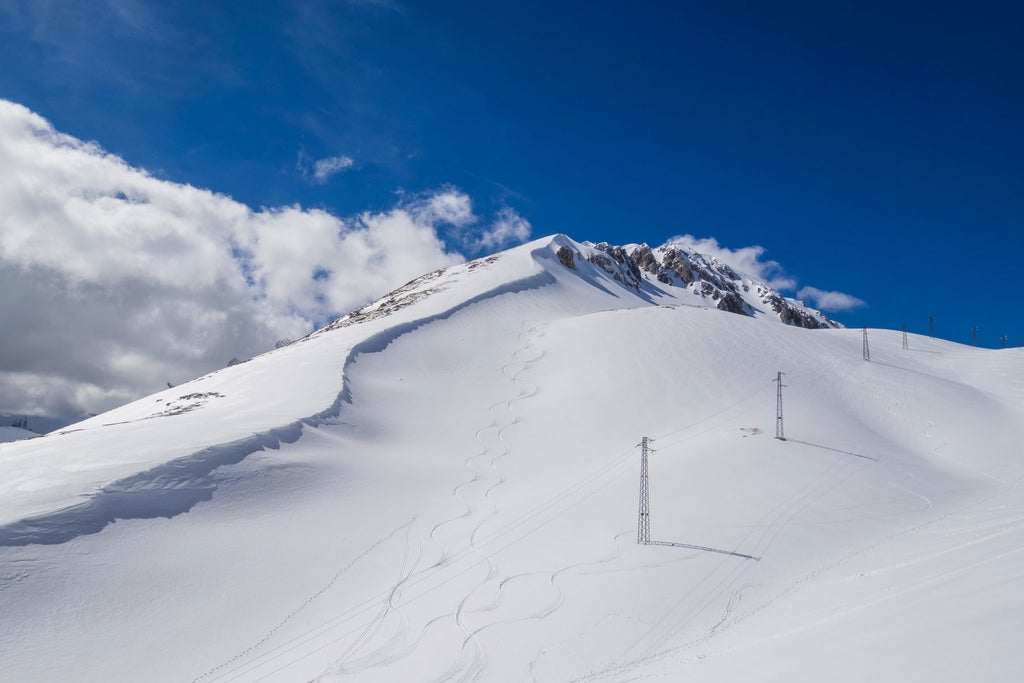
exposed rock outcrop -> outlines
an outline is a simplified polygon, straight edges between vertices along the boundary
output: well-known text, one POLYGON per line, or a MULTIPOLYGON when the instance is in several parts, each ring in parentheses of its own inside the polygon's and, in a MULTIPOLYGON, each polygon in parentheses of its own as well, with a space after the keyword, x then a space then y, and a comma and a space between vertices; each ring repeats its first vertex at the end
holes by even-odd
MULTIPOLYGON (((799 303, 788 300, 767 285, 745 276, 717 258, 689 250, 677 244, 667 244, 654 249, 645 244, 626 248, 605 243, 587 244, 594 249, 586 259, 623 285, 638 290, 642 288, 645 278, 664 285, 687 288, 692 294, 708 299, 717 309, 743 315, 774 313, 783 323, 808 328, 842 327, 820 313, 803 307, 799 303)), ((560 260, 570 268, 574 267, 572 250, 564 246, 557 251, 560 260)))
POLYGON ((557 251, 556 255, 561 263, 567 268, 574 270, 576 269, 573 250, 567 246, 562 245, 557 251))

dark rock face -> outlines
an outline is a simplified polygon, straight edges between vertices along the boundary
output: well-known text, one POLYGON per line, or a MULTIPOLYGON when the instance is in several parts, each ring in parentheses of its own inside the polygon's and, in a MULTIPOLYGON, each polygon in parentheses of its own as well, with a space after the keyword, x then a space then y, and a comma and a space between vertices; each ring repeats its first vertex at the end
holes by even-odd
POLYGON ((642 271, 650 273, 657 273, 660 266, 654 256, 649 246, 644 244, 636 248, 629 256, 642 271))
POLYGON ((734 292, 729 292, 720 299, 717 305, 717 309, 739 314, 747 314, 746 306, 741 297, 734 292))
POLYGON ((724 277, 717 271, 703 265, 698 264, 694 264, 694 269, 702 281, 709 282, 715 287, 720 290, 736 291, 736 287, 730 279, 724 277))
POLYGON ((575 270, 576 268, 574 260, 574 251, 567 246, 562 246, 557 250, 556 254, 560 262, 568 269, 575 270))
POLYGON ((741 280, 741 278, 731 267, 724 263, 720 263, 716 261, 715 265, 716 265, 718 271, 730 279, 735 280, 741 280))
POLYGON ((686 254, 682 251, 678 249, 670 247, 664 251, 663 266, 666 270, 674 273, 684 283, 688 285, 693 283, 696 279, 693 272, 691 263, 686 254))
POLYGON ((816 329, 832 327, 829 323, 818 319, 801 310, 794 307, 789 304, 778 294, 771 292, 766 292, 767 296, 764 299, 779 316, 780 320, 785 324, 797 326, 809 329, 816 329))
POLYGON ((685 285, 693 283, 695 279, 690 262, 685 253, 678 249, 670 247, 664 250, 661 264, 657 260, 649 246, 645 244, 639 246, 629 255, 629 259, 634 262, 638 269, 653 275, 660 282, 664 284, 673 284, 679 281, 685 285))
POLYGON ((593 247, 603 253, 592 255, 587 259, 602 269, 622 285, 637 289, 642 281, 642 275, 640 269, 631 257, 622 247, 609 245, 601 242, 593 247))

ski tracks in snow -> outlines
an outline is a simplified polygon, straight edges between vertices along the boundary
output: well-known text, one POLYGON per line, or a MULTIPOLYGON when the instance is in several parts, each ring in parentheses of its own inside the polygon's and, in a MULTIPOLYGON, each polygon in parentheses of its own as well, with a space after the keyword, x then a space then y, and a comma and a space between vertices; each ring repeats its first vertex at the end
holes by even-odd
MULTIPOLYGON (((405 563, 408 556, 408 550, 409 538, 415 517, 376 542, 354 558, 334 575, 326 584, 283 618, 260 639, 228 660, 200 675, 193 679, 192 683, 196 683, 213 678, 220 678, 219 673, 235 664, 258 649, 269 641, 287 624, 301 612, 332 588, 341 578, 358 563, 394 537, 405 528, 407 533, 406 546, 401 575, 405 573, 405 563)), ((402 583, 401 577, 395 589, 402 583)))
MULTIPOLYGON (((512 449, 505 437, 505 432, 520 423, 514 404, 537 394, 538 388, 523 381, 521 375, 545 355, 533 353, 533 343, 542 333, 538 324, 518 334, 519 347, 513 352, 511 361, 500 367, 499 372, 513 381, 517 387, 515 396, 490 405, 491 422, 474 432, 481 449, 464 460, 472 475, 454 487, 450 494, 466 507, 461 513, 433 525, 424 540, 440 548, 440 559, 427 567, 416 570, 423 554, 422 549, 412 566, 387 597, 381 603, 378 613, 359 631, 350 631, 333 640, 337 641, 359 633, 338 661, 321 674, 320 679, 357 675, 371 668, 392 663, 412 653, 426 641, 429 631, 452 622, 463 635, 458 657, 436 680, 443 681, 470 681, 478 679, 487 666, 487 655, 476 637, 476 632, 466 623, 467 607, 481 589, 499 579, 500 574, 492 558, 500 549, 487 554, 483 559, 487 567, 487 574, 464 594, 451 611, 432 616, 410 637, 408 622, 404 620, 392 637, 357 660, 350 659, 384 629, 388 616, 395 617, 402 606, 426 595, 472 570, 478 563, 460 569, 457 563, 483 550, 482 546, 509 528, 503 527, 493 532, 485 532, 484 526, 502 512, 494 493, 507 481, 499 463, 512 455, 512 449), (403 589, 425 583, 433 584, 405 600, 401 599, 403 589), (471 520, 474 524, 465 533, 445 534, 452 526, 471 520)), ((346 614, 341 621, 346 621, 357 614, 346 614)), ((508 526, 523 523, 521 518, 508 526)))
MULTIPOLYGON (((756 564, 726 557, 720 560, 685 592, 643 635, 626 648, 613 664, 587 673, 574 681, 618 679, 639 667, 670 657, 678 657, 680 653, 703 644, 740 620, 734 616, 745 591, 755 584, 741 582, 756 564), (671 643, 703 614, 727 596, 722 613, 712 626, 706 628, 696 637, 679 644, 671 643)), ((762 516, 734 546, 746 548, 750 554, 764 557, 766 552, 794 517, 826 493, 855 475, 867 463, 845 459, 838 459, 819 475, 768 510, 762 516)), ((741 618, 748 618, 752 613, 745 613, 741 618)))
POLYGON ((477 636, 494 625, 544 619, 560 609, 563 599, 558 579, 589 564, 612 563, 621 551, 618 535, 613 541, 613 555, 591 563, 574 564, 556 569, 501 577, 492 558, 557 520, 619 479, 632 466, 633 447, 626 450, 518 517, 485 531, 481 526, 494 521, 501 511, 496 493, 505 482, 503 474, 492 480, 503 458, 513 455, 502 446, 493 449, 486 435, 493 434, 499 444, 506 444, 503 432, 519 422, 514 410, 515 403, 535 395, 539 389, 524 382, 521 376, 544 354, 528 356, 535 340, 541 336, 539 324, 518 335, 522 345, 513 352, 514 359, 499 369, 517 383, 516 395, 492 405, 492 409, 508 411, 503 422, 496 414, 489 424, 476 431, 482 450, 466 459, 474 475, 451 491, 467 508, 462 514, 434 525, 420 540, 439 546, 445 527, 459 520, 476 517, 481 509, 496 508, 454 539, 462 538, 457 550, 442 546, 442 558, 423 568, 417 568, 423 557, 422 547, 411 567, 392 589, 369 597, 271 648, 267 638, 201 678, 207 683, 246 680, 266 680, 326 648, 358 638, 364 642, 348 651, 349 661, 337 662, 322 672, 318 679, 356 676, 415 654, 427 642, 430 632, 439 633, 446 624, 462 635, 459 655, 436 681, 472 681, 480 678, 487 668, 487 657, 477 636), (495 600, 499 605, 509 587, 527 579, 526 574, 546 577, 552 598, 532 613, 505 619, 494 610, 482 609, 478 613, 469 609, 475 594, 497 584, 495 600), (428 616, 413 634, 401 608, 436 595, 486 565, 486 575, 453 600, 441 600, 452 608, 428 616), (401 621, 383 643, 368 649, 373 636, 386 632, 396 619, 401 621), (470 625, 466 617, 497 616, 492 623, 470 625), (486 490, 470 485, 486 479, 491 483, 486 490), (363 651, 357 660, 350 657, 363 651))
MULTIPOLYGON (((544 356, 544 352, 524 361, 518 356, 531 350, 532 342, 542 335, 537 325, 518 335, 520 343, 527 336, 526 342, 512 353, 514 360, 502 366, 499 372, 516 383, 518 391, 517 396, 491 404, 488 410, 492 417, 491 423, 478 429, 473 435, 480 445, 480 450, 465 459, 465 464, 472 474, 470 478, 454 487, 450 493, 466 507, 462 513, 441 521, 433 526, 429 534, 430 541, 443 545, 438 536, 441 530, 450 525, 473 517, 481 504, 486 504, 490 509, 483 519, 475 525, 470 536, 472 545, 476 545, 476 538, 484 522, 497 513, 497 508, 493 501, 492 492, 505 482, 505 476, 498 466, 498 461, 511 454, 511 449, 504 437, 504 433, 519 422, 519 417, 514 413, 513 406, 515 402, 536 395, 537 387, 528 390, 519 376, 544 356), (489 480, 490 483, 484 493, 483 500, 468 501, 463 498, 463 491, 468 491, 475 485, 489 480), (502 447, 497 454, 484 436, 492 432, 502 447), (504 407, 512 419, 504 419, 497 413, 504 407), (480 468, 477 463, 487 457, 487 468, 480 468), (509 376, 508 371, 518 366, 518 370, 509 376)), ((447 556, 442 548, 443 562, 447 556)))
MULTIPOLYGON (((482 452, 466 460, 469 465, 487 457, 488 474, 491 482, 477 503, 490 509, 475 525, 469 535, 469 548, 476 548, 485 525, 500 513, 501 509, 494 497, 494 492, 507 482, 505 475, 499 466, 500 461, 512 455, 512 447, 504 436, 507 430, 519 424, 520 419, 514 408, 516 402, 536 395, 539 389, 522 381, 519 376, 546 355, 543 351, 525 359, 521 357, 530 353, 535 340, 543 335, 538 324, 519 334, 517 340, 521 345, 512 353, 512 360, 500 367, 500 373, 514 382, 518 390, 516 396, 490 405, 489 411, 493 417, 492 422, 475 433, 482 446, 482 452), (484 437, 487 432, 493 432, 498 447, 493 449, 484 437), (504 419, 498 413, 505 412, 504 419)), ((487 560, 488 574, 461 599, 452 616, 457 626, 464 636, 458 662, 438 680, 474 681, 481 675, 487 666, 487 655, 476 634, 482 629, 471 630, 466 621, 467 604, 485 587, 499 578, 500 573, 491 556, 487 560)), ((475 472, 471 481, 476 482, 485 478, 481 472, 475 472)), ((465 514, 449 521, 460 519, 471 515, 465 514)), ((523 328, 531 322, 523 321, 523 328)), ((502 596, 499 588, 498 601, 502 596)), ((470 503, 468 510, 474 509, 470 503)))
MULTIPOLYGON (((980 507, 984 502, 1008 493, 1024 481, 1024 474, 1012 481, 1002 480, 976 467, 964 464, 968 470, 997 484, 996 491, 980 500, 939 513, 929 497, 912 489, 908 484, 915 479, 913 473, 898 466, 898 459, 889 459, 888 466, 896 466, 903 476, 887 483, 923 504, 911 512, 924 513, 935 510, 936 514, 922 521, 884 536, 811 569, 788 583, 769 598, 743 611, 738 609, 745 591, 755 584, 736 585, 748 567, 737 566, 712 589, 704 592, 704 602, 715 599, 730 588, 735 587, 718 622, 699 637, 677 645, 670 645, 673 635, 679 632, 699 613, 701 601, 697 602, 669 632, 649 645, 640 655, 576 680, 594 680, 634 673, 640 667, 668 658, 676 658, 705 644, 719 633, 749 619, 806 586, 881 547, 895 543, 904 543, 905 539, 936 528, 941 523, 980 507)), ((754 546, 759 553, 770 544, 789 520, 813 501, 857 474, 867 463, 851 463, 836 471, 837 463, 816 480, 771 512, 766 517, 781 509, 763 537, 754 546)), ((906 560, 858 574, 858 578, 895 571, 1024 531, 1024 515, 994 524, 980 533, 977 524, 968 525, 970 537, 925 554, 916 553, 906 560)), ((943 457, 941 453, 951 442, 932 433, 937 426, 934 421, 916 414, 913 407, 919 404, 916 385, 911 385, 911 390, 902 389, 897 400, 887 408, 889 413, 919 427, 917 434, 937 457, 943 457)), ((971 569, 1022 551, 1018 546, 1007 551, 972 564, 941 572, 902 588, 888 591, 867 603, 844 607, 826 618, 831 619, 942 581, 971 569)), ((628 650, 627 655, 653 633, 653 629, 628 650)), ((693 662, 704 659, 708 654, 690 657, 693 662)), ((718 571, 716 567, 698 586, 718 571)), ((680 602, 696 591, 696 586, 680 602)))

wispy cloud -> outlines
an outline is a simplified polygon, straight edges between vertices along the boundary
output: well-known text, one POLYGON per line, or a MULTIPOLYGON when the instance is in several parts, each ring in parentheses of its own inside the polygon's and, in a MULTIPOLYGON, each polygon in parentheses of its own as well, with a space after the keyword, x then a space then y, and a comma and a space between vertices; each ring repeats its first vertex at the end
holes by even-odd
POLYGON ((37 44, 43 56, 42 67, 34 70, 32 77, 52 88, 79 94, 89 92, 100 83, 126 91, 140 98, 149 96, 164 102, 181 97, 195 98, 197 85, 189 76, 195 64, 202 64, 203 88, 234 88, 246 81, 246 74, 223 56, 223 41, 215 39, 229 22, 214 20, 213 16, 225 16, 218 7, 203 7, 209 13, 200 36, 194 23, 195 13, 176 12, 165 3, 156 3, 145 0, 102 0, 97 2, 79 3, 56 0, 39 0, 31 2, 0 2, 0 24, 37 44))
POLYGON ((825 312, 843 312, 853 310, 867 306, 866 302, 852 295, 836 291, 827 291, 809 286, 800 289, 797 293, 798 298, 805 300, 813 306, 825 312))
POLYGON ((0 283, 0 311, 5 341, 0 347, 0 411, 71 415, 104 410, 147 392, 220 367, 233 356, 243 357, 271 348, 278 338, 300 336, 321 322, 352 309, 424 272, 465 260, 446 245, 438 230, 444 224, 467 225, 476 222, 468 197, 450 187, 398 203, 388 210, 343 217, 295 206, 254 210, 222 194, 158 179, 96 146, 57 132, 49 122, 20 105, 0 99, 0 283))
POLYGON ((355 166, 355 161, 352 157, 342 154, 330 156, 315 160, 309 157, 305 151, 300 148, 296 164, 296 171, 310 183, 324 184, 333 176, 351 169, 355 166))
POLYGON ((340 155, 336 156, 332 156, 317 160, 313 165, 313 177, 315 181, 322 184, 326 182, 331 176, 349 169, 353 167, 355 162, 352 158, 346 155, 340 155))
POLYGON ((532 227, 530 223, 511 208, 504 207, 497 212, 493 222, 483 228, 474 241, 474 245, 477 250, 492 251, 514 244, 522 243, 530 237, 532 227))

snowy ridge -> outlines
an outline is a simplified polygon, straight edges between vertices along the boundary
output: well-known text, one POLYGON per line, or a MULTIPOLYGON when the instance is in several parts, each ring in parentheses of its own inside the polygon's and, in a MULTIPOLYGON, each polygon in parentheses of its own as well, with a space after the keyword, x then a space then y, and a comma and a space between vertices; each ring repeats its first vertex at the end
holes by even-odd
MULTIPOLYGON (((345 371, 361 354, 379 353, 398 338, 424 325, 449 317, 462 308, 489 298, 549 284, 554 279, 546 273, 538 273, 488 290, 442 312, 406 322, 389 321, 394 324, 352 345, 342 364, 342 386, 332 404, 326 409, 239 440, 207 447, 153 468, 107 484, 78 504, 0 526, 0 546, 39 543, 62 543, 83 534, 94 533, 118 519, 169 517, 188 511, 197 503, 211 498, 217 486, 212 472, 223 466, 237 463, 250 454, 263 449, 278 449, 282 443, 293 443, 300 438, 304 425, 315 427, 338 418, 343 404, 351 402, 351 389, 344 381, 345 371)), ((417 279, 415 288, 408 285, 371 306, 344 317, 321 332, 339 329, 371 320, 380 320, 430 294, 433 290, 420 288, 425 279, 417 279)), ((103 422, 102 427, 112 427, 138 420, 179 415, 190 410, 164 411, 121 422, 103 422)), ((174 388, 176 392, 187 390, 196 383, 187 383, 174 388)), ((436 281, 443 272, 439 271, 427 276, 426 281, 436 281)), ((62 432, 68 434, 82 428, 80 423, 62 432)), ((203 396, 207 394, 195 393, 178 397, 203 396)), ((201 403, 191 403, 190 409, 201 407, 201 403)))
POLYGON ((871 330, 872 363, 861 361, 861 331, 782 324, 753 279, 687 253, 692 282, 671 250, 590 245, 557 235, 485 259, 426 275, 300 341, 36 440, 0 445, 0 669, 13 680, 321 681, 816 680, 1016 680, 1022 592, 1011 589, 1024 574, 1024 466, 1017 455, 1024 432, 1024 356, 912 336, 907 351, 897 331, 871 330), (654 438, 650 472, 653 546, 636 545, 637 442, 642 435, 654 438), (774 440, 775 372, 785 371, 787 441, 774 440), (747 306, 738 316, 720 303, 732 292, 747 306))
MULTIPOLYGON (((0 546, 64 542, 79 535, 96 532, 117 519, 165 517, 185 512, 200 501, 209 500, 216 487, 216 469, 236 463, 251 453, 298 440, 304 425, 316 426, 338 417, 342 404, 351 400, 349 386, 344 382, 345 370, 360 353, 378 353, 396 338, 488 298, 556 282, 550 247, 566 237, 539 240, 504 254, 504 267, 495 267, 498 255, 427 274, 343 317, 306 338, 241 365, 232 366, 70 426, 21 451, 12 448, 0 453, 0 462, 12 476, 0 485, 7 505, 0 505, 0 546), (117 431, 152 433, 161 446, 97 467, 90 461, 95 450, 117 440, 117 431), (215 444, 193 439, 188 429, 168 433, 159 421, 172 417, 195 424, 219 423, 215 444), (296 366, 308 366, 307 378, 296 383, 286 378, 296 366), (41 486, 55 468, 66 473, 51 486, 41 486), (298 356, 288 363, 274 363, 275 357, 298 356), (279 422, 283 409, 293 416, 289 422, 279 422), (315 410, 294 415, 304 404, 315 410), (45 474, 41 479, 39 463, 46 461, 45 474), (84 474, 80 484, 69 471, 84 474), (241 410, 248 419, 234 418, 241 410)), ((613 294, 592 278, 602 293, 613 294)))
MULTIPOLYGON (((796 300, 785 297, 764 282, 739 272, 719 259, 670 242, 653 250, 645 244, 616 246, 605 243, 576 242, 564 234, 534 241, 533 246, 547 244, 548 249, 534 248, 534 258, 550 258, 546 251, 551 250, 563 266, 576 272, 589 283, 609 294, 621 297, 621 293, 613 293, 617 288, 601 281, 608 277, 647 304, 682 304, 703 306, 754 317, 768 317, 789 324, 810 329, 843 327, 821 313, 796 300)), ((444 281, 445 273, 453 269, 440 269, 417 278, 381 298, 346 315, 316 333, 320 333, 383 316, 412 304, 447 286, 444 281)), ((454 268, 470 271, 494 263, 500 255, 493 255, 454 268)))

